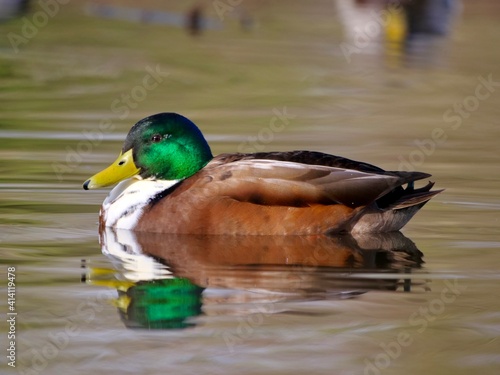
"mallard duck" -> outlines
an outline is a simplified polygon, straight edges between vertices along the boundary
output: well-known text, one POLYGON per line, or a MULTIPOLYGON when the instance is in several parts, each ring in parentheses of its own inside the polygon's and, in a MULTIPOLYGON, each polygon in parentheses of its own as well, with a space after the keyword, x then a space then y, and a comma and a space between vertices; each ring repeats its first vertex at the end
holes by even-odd
POLYGON ((386 171, 373 165, 319 152, 303 151, 222 154, 214 157, 208 144, 198 127, 187 118, 175 113, 159 113, 143 119, 133 126, 127 136, 120 154, 114 163, 84 182, 83 189, 94 189, 109 186, 119 182, 104 201, 100 211, 100 226, 159 233, 257 235, 314 235, 319 234, 385 232, 396 231, 403 227, 424 204, 441 190, 431 191, 432 182, 418 189, 414 188, 414 182, 429 177, 428 173, 386 171))

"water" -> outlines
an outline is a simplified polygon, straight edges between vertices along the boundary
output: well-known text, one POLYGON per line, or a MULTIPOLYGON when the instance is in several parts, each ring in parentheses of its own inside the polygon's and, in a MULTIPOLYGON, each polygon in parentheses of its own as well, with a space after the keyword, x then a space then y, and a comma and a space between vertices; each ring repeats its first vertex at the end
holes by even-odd
MULTIPOLYGON (((498 287, 500 204, 498 84, 486 87, 484 80, 500 81, 497 8, 486 1, 468 9, 456 21, 451 37, 439 47, 442 53, 407 57, 367 50, 347 62, 340 48, 342 39, 334 5, 326 1, 307 6, 294 1, 285 9, 271 5, 246 5, 261 27, 244 34, 232 17, 238 8, 223 21, 225 29, 192 39, 179 30, 153 25, 94 19, 82 15, 77 5, 68 5, 15 54, 5 39, 0 54, 1 99, 0 134, 0 243, 2 254, 2 311, 7 311, 7 269, 15 266, 16 302, 16 369, 7 366, 6 356, 2 356, 2 373, 37 374, 121 374, 196 373, 433 374, 497 374, 500 367, 500 307, 498 287), (308 149, 327 152, 373 163, 387 169, 410 168, 432 173, 437 188, 445 188, 407 226, 401 235, 353 238, 207 238, 103 233, 99 243, 97 213, 107 191, 82 191, 81 182, 116 158, 128 127, 147 114, 169 110, 180 112, 200 125, 215 152, 308 149), (142 81, 156 70, 156 87, 147 90, 142 81), (464 110, 456 113, 454 103, 462 103, 464 110)), ((2 34, 21 31, 22 20, 1 24, 2 34)), ((7 344, 8 321, 2 319, 2 347, 7 344)))

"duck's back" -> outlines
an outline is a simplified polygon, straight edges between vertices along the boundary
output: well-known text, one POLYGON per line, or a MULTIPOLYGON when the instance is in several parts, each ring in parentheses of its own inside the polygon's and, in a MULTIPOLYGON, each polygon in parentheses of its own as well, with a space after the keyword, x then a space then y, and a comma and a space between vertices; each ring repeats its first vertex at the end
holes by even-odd
POLYGON ((415 190, 412 182, 428 177, 428 174, 417 172, 390 172, 369 164, 323 153, 304 151, 248 154, 223 154, 215 157, 204 169, 154 197, 138 222, 136 230, 167 233, 282 235, 303 235, 348 232, 385 232, 398 230, 433 196, 440 191, 430 191, 432 183, 415 190))

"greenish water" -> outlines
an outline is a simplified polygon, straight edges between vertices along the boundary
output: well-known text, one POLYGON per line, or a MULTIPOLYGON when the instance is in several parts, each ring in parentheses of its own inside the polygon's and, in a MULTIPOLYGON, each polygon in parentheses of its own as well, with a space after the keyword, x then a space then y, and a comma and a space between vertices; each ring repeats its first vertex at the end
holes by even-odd
MULTIPOLYGON (((440 58, 407 58, 405 63, 375 52, 357 54, 349 63, 341 52, 342 33, 333 2, 321 1, 308 5, 299 2, 246 5, 260 25, 250 33, 243 32, 229 14, 223 28, 191 39, 183 30, 156 25, 130 23, 85 16, 76 3, 65 7, 15 54, 7 37, 0 41, 0 227, 2 311, 8 312, 8 267, 15 267, 16 301, 16 368, 2 355, 2 374, 157 374, 161 373, 322 374, 471 374, 497 374, 499 367, 500 304, 498 296, 500 253, 499 83, 498 16, 485 6, 461 14, 448 41, 440 47, 440 58), (404 228, 404 236, 348 239, 253 239, 139 236, 103 234, 100 243, 96 216, 107 191, 82 191, 81 182, 114 160, 131 125, 146 115, 163 111, 177 111, 192 119, 205 132, 214 153, 244 151, 311 149, 369 162, 387 169, 410 168, 432 173, 437 188, 445 188, 404 228)), ((0 24, 0 35, 21 31, 22 19, 0 24)), ((8 320, 1 321, 2 351, 7 353, 8 320)))

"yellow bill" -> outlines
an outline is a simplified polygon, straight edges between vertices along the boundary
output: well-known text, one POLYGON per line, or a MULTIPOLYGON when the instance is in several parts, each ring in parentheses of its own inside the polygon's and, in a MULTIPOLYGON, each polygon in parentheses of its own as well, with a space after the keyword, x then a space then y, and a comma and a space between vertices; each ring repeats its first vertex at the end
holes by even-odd
POLYGON ((124 153, 120 153, 119 157, 108 167, 100 172, 99 172, 83 183, 84 190, 95 189, 109 186, 128 178, 129 178, 139 173, 140 169, 136 167, 133 158, 133 152, 132 149, 124 153))

